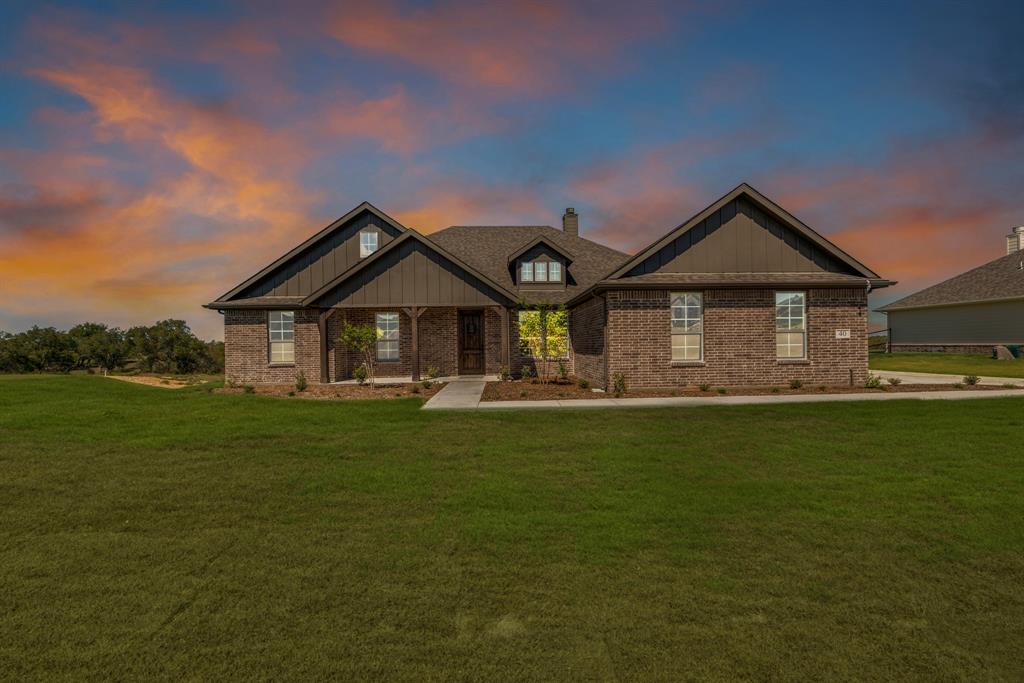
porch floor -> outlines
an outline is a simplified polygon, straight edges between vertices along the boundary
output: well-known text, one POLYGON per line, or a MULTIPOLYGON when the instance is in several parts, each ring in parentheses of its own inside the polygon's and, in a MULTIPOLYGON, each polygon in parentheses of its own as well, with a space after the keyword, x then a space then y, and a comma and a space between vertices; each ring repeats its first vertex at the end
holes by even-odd
MULTIPOLYGON (((444 376, 433 378, 430 381, 441 383, 446 383, 470 380, 474 381, 489 382, 498 381, 497 375, 463 375, 461 376, 444 376)), ((396 385, 413 383, 412 376, 402 376, 400 377, 378 377, 374 379, 377 385, 396 385)), ((349 379, 347 380, 337 381, 330 383, 337 385, 354 385, 358 383, 355 379, 349 379)), ((420 381, 428 380, 424 376, 420 381)))

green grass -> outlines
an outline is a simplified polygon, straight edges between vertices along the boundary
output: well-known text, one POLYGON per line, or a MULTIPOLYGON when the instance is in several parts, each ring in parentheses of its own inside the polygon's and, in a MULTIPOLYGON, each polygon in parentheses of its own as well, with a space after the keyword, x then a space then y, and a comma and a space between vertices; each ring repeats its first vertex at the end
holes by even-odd
POLYGON ((976 354, 914 353, 893 353, 889 354, 871 354, 869 362, 873 370, 921 372, 947 374, 962 376, 971 375, 1017 378, 1024 378, 1024 360, 998 361, 987 355, 976 354))
POLYGON ((1024 402, 1013 398, 947 402, 906 401, 646 410, 448 414, 419 412, 419 401, 320 402, 142 387, 94 377, 3 377, 0 391, 0 678, 48 680, 112 679, 665 680, 696 679, 1020 680, 1024 675, 1024 445, 1024 402))

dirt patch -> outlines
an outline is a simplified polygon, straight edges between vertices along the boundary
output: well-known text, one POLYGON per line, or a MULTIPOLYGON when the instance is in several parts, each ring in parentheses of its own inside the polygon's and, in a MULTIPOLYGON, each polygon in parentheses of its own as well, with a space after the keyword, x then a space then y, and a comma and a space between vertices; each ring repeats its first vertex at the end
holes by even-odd
POLYGON ((443 384, 434 382, 429 389, 420 384, 382 385, 372 388, 368 385, 310 385, 302 392, 297 391, 293 385, 257 385, 249 387, 229 387, 213 389, 213 393, 238 394, 252 393, 257 395, 287 398, 322 400, 378 400, 417 397, 428 399, 442 389, 443 384))
POLYGON ((107 375, 108 378, 126 382, 171 389, 177 389, 189 386, 193 383, 181 378, 143 375, 107 375))
MULTIPOLYGON (((681 397, 709 397, 719 395, 743 396, 778 395, 846 394, 855 393, 899 393, 929 391, 947 391, 955 389, 952 384, 902 384, 895 386, 888 385, 875 389, 861 387, 817 385, 795 389, 788 387, 713 387, 706 391, 693 387, 630 390, 620 397, 625 398, 681 397)), ((518 380, 506 382, 487 382, 481 401, 600 399, 614 397, 611 392, 596 392, 589 388, 581 389, 576 382, 568 381, 544 383, 534 380, 518 380)), ((962 391, 982 391, 1003 389, 1004 387, 992 385, 963 386, 962 391)))

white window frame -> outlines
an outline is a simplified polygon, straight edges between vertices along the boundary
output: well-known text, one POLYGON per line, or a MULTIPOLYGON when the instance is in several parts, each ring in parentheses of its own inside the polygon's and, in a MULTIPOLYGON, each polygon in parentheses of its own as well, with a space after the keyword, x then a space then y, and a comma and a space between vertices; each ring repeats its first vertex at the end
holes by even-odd
POLYGON ((548 282, 561 282, 562 276, 562 264, 557 261, 550 261, 548 265, 548 282))
POLYGON ((268 311, 268 355, 270 364, 295 364, 294 318, 294 311, 275 311, 268 311))
POLYGON ((548 282, 548 263, 545 261, 536 261, 533 263, 534 273, 534 282, 548 282))
POLYGON ((379 235, 377 231, 371 230, 364 230, 359 233, 359 250, 360 258, 365 258, 371 255, 377 251, 379 247, 379 235))
POLYGON ((395 312, 380 312, 375 314, 375 320, 378 336, 375 351, 377 361, 391 362, 400 360, 399 314, 395 312))
POLYGON ((525 261, 521 263, 521 282, 534 282, 534 266, 533 262, 525 261))
POLYGON ((776 355, 778 360, 805 360, 807 356, 807 296, 805 291, 775 291, 775 300, 776 355), (781 303, 791 296, 800 296, 799 306, 789 303, 785 304, 781 303), (798 346, 792 342, 795 336, 799 336, 799 355, 795 355, 791 352, 798 346))
POLYGON ((704 361, 703 348, 703 320, 704 316, 703 299, 703 292, 671 292, 670 300, 671 361, 675 363, 698 363, 704 361), (695 348, 696 356, 691 353, 695 348))

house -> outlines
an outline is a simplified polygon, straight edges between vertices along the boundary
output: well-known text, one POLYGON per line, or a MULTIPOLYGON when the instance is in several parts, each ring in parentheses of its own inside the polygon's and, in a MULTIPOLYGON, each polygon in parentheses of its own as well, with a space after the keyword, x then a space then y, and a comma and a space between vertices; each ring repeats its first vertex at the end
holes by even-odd
POLYGON ((887 315, 890 347, 893 351, 987 353, 995 345, 1024 344, 1024 225, 1013 229, 1007 237, 1007 251, 1006 255, 877 309, 887 315))
POLYGON ((550 347, 563 349, 568 370, 599 388, 620 372, 632 387, 780 384, 795 379, 808 383, 835 385, 863 382, 867 374, 867 295, 872 289, 892 285, 747 184, 742 184, 632 257, 579 235, 579 214, 567 208, 561 230, 548 226, 454 226, 426 236, 402 224, 365 202, 206 306, 224 313, 227 379, 247 383, 292 383, 300 370, 311 383, 349 379, 362 360, 336 341, 342 321, 377 326, 377 375, 419 378, 429 366, 446 375, 493 374, 506 367, 514 374, 537 363, 527 343, 536 336, 537 307, 559 307, 546 332, 550 347))

